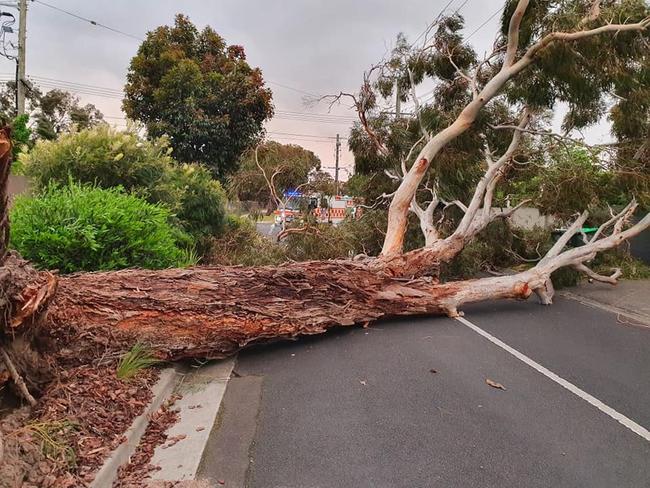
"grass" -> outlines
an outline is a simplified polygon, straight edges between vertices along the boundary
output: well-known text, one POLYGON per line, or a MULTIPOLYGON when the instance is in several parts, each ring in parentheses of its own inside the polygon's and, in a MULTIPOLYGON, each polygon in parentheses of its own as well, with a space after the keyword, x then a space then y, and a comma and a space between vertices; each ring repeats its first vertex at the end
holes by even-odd
POLYGON ((36 422, 28 424, 25 428, 37 438, 38 438, 41 444, 41 450, 45 456, 55 461, 64 463, 68 469, 74 469, 77 465, 77 460, 75 451, 66 440, 69 433, 77 428, 75 424, 67 420, 56 421, 36 422))
POLYGON ((116 372, 117 377, 122 380, 131 378, 138 374, 142 370, 152 366, 160 362, 153 355, 150 349, 143 344, 138 342, 126 353, 122 356, 118 364, 116 372))

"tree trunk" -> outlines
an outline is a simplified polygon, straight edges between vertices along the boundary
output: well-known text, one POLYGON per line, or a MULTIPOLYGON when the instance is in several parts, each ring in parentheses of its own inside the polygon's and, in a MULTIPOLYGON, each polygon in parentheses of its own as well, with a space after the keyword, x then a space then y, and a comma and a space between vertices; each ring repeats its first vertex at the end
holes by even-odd
POLYGON ((407 314, 440 313, 440 308, 428 294, 372 271, 362 264, 334 261, 293 263, 277 267, 206 267, 157 271, 131 270, 103 273, 86 273, 60 277, 57 295, 50 306, 45 329, 60 344, 72 344, 68 357, 85 359, 100 356, 104 352, 97 350, 98 339, 110 337, 105 348, 124 348, 138 340, 151 345, 161 359, 173 360, 188 357, 224 357, 251 343, 319 333, 333 326, 367 323, 383 316, 407 314), (403 300, 394 300, 401 289, 405 295, 403 300))
POLYGON ((50 304, 43 329, 63 362, 86 362, 125 350, 136 342, 147 343, 161 360, 175 360, 186 358, 220 358, 230 355, 251 344, 320 333, 334 326, 365 325, 380 318, 409 315, 438 314, 455 314, 458 304, 493 298, 525 298, 531 294, 530 286, 515 277, 436 284, 424 279, 404 281, 370 269, 367 265, 348 261, 313 261, 273 267, 203 267, 157 271, 133 270, 99 273, 82 273, 59 278, 58 290, 50 304))
POLYGON ((608 277, 596 274, 585 266, 597 253, 617 246, 650 226, 650 214, 625 231, 621 226, 634 212, 637 205, 633 202, 601 228, 614 224, 613 234, 592 241, 580 247, 564 250, 567 243, 580 229, 587 217, 587 211, 578 219, 535 267, 514 275, 453 282, 440 284, 429 278, 407 279, 394 277, 378 268, 374 262, 336 261, 316 261, 287 264, 275 267, 202 267, 156 271, 144 270, 127 270, 97 273, 81 273, 58 278, 57 293, 53 295, 52 274, 39 273, 40 286, 32 287, 30 305, 20 307, 29 318, 38 315, 39 305, 50 300, 42 330, 50 339, 59 360, 66 362, 86 362, 125 350, 136 342, 145 342, 160 359, 171 360, 186 358, 219 358, 231 355, 247 345, 320 333, 335 326, 366 325, 378 319, 398 316, 443 314, 457 316, 459 307, 467 303, 508 298, 526 299, 535 291, 543 304, 551 304, 552 297, 551 273, 561 267, 571 266, 600 281, 615 283, 620 270, 608 277))

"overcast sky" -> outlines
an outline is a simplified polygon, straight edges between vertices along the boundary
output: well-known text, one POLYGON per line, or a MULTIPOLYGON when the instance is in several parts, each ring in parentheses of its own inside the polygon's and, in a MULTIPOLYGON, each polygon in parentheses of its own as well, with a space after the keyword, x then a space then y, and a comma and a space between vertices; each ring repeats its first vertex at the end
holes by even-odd
MULTIPOLYGON (((364 69, 383 57, 401 31, 411 40, 415 40, 430 20, 436 17, 448 0, 231 0, 114 0, 110 1, 66 0, 42 0, 44 2, 140 38, 159 25, 172 23, 175 13, 185 13, 199 28, 209 24, 230 44, 244 45, 250 65, 260 67, 273 93, 273 100, 278 116, 268 123, 269 138, 284 142, 294 142, 312 150, 320 156, 324 167, 333 167, 335 150, 334 136, 346 137, 354 112, 348 106, 335 107, 326 118, 296 116, 285 112, 329 113, 326 105, 304 106, 305 93, 322 94, 358 89, 364 69)), ((28 12, 27 75, 118 90, 122 89, 130 60, 137 51, 140 41, 93 25, 50 8, 40 2, 30 2, 28 12)), ((466 19, 466 35, 470 34, 502 6, 503 0, 454 0, 446 10, 450 13, 462 5, 460 12, 466 19)), ((101 90, 101 95, 78 93, 82 101, 95 104, 105 115, 110 123, 125 126, 118 92, 101 90)), ((470 38, 480 54, 489 49, 495 37, 498 14, 470 38)), ((0 78, 13 77, 14 64, 0 57, 0 78)), ((352 157, 343 140, 342 165, 351 169, 352 157)), ((593 137, 602 138, 607 131, 601 127, 593 137)), ((44 81, 52 86, 63 83, 57 81, 44 81)))

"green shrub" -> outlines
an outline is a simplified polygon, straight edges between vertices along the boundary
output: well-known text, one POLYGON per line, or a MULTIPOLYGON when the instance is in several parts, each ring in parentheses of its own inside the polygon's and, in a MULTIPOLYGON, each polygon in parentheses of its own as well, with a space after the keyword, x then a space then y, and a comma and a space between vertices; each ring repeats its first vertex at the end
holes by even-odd
POLYGON ((18 196, 11 211, 11 243, 23 256, 42 268, 57 269, 65 273, 77 271, 110 270, 131 267, 139 267, 156 269, 192 264, 192 256, 178 247, 179 232, 169 224, 170 212, 161 206, 151 204, 132 194, 126 194, 121 188, 103 189, 73 183, 66 187, 49 186, 44 193, 34 197, 18 196))
POLYGON ((18 159, 21 153, 27 150, 30 144, 31 130, 28 126, 29 118, 29 114, 22 114, 14 119, 12 125, 12 138, 13 150, 12 148, 13 158, 12 173, 17 174, 22 174, 22 168, 18 159))
POLYGON ((151 203, 161 203, 166 205, 184 230, 196 236, 217 235, 222 231, 225 215, 225 195, 219 183, 212 179, 209 170, 195 164, 177 165, 170 155, 171 151, 167 140, 162 138, 151 141, 144 140, 132 132, 118 132, 105 124, 85 130, 64 134, 54 141, 39 141, 29 153, 21 155, 20 160, 25 172, 32 180, 38 189, 44 189, 53 183, 65 186, 71 179, 76 182, 95 185, 102 188, 110 188, 120 186, 141 196, 151 203))
POLYGON ((226 213, 225 206, 226 198, 225 193, 218 181, 213 179, 209 170, 197 164, 183 164, 172 168, 166 178, 166 183, 160 183, 157 190, 158 191, 166 186, 170 193, 178 191, 174 204, 170 204, 171 208, 183 229, 195 236, 219 236, 224 229, 226 213))

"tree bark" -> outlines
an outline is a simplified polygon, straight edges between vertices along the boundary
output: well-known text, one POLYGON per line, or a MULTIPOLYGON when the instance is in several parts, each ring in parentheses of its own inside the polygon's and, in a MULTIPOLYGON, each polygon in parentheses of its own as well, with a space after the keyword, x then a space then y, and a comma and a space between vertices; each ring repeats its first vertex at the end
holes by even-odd
POLYGON ((320 333, 335 326, 366 325, 380 318, 410 315, 439 314, 455 314, 458 304, 493 298, 525 298, 531 294, 530 286, 517 278, 484 281, 480 280, 437 284, 425 279, 403 281, 369 269, 367 265, 348 261, 313 261, 273 267, 203 267, 157 271, 133 270, 99 273, 82 273, 59 278, 57 292, 50 304, 43 329, 63 363, 85 362, 119 353, 137 342, 146 343, 159 359, 171 361, 186 358, 220 358, 228 356, 251 344, 320 333))

